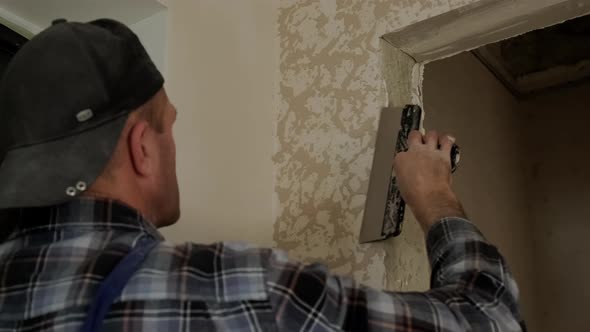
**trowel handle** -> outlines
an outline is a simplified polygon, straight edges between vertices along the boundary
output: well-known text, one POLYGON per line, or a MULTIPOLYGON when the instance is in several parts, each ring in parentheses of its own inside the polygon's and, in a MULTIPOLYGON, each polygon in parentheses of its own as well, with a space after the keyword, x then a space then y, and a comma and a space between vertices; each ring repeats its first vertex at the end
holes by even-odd
MULTIPOLYGON (((401 126, 396 146, 396 154, 403 151, 407 151, 408 147, 407 140, 411 131, 414 130, 420 130, 423 112, 420 106, 408 104, 404 107, 401 120, 401 126)), ((460 159, 460 149, 458 145, 454 144, 451 150, 451 171, 453 172, 457 169, 460 159)))
MULTIPOLYGON (((406 205, 397 186, 395 175, 390 180, 387 197, 381 235, 381 240, 391 236, 397 236, 401 233, 404 219, 406 205)), ((407 105, 403 110, 401 121, 401 126, 397 138, 394 154, 408 150, 408 137, 411 131, 420 129, 423 115, 422 110, 419 105, 407 105)), ((460 149, 455 143, 451 150, 451 171, 454 172, 457 168, 460 158, 460 149)))
POLYGON ((451 157, 450 155, 451 163, 451 172, 455 172, 458 167, 458 166, 460 159, 460 148, 458 145, 454 144, 451 150, 451 157))
POLYGON ((402 111, 401 124, 396 143, 394 154, 395 155, 400 152, 408 151, 408 139, 409 135, 412 130, 419 130, 421 122, 422 116, 422 109, 417 105, 406 105, 402 111))

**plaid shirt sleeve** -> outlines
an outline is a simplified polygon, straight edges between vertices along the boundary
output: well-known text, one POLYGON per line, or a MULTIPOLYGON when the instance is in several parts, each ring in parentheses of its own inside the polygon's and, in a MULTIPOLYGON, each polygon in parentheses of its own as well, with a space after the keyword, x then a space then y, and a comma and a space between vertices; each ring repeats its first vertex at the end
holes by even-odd
POLYGON ((350 279, 330 275, 326 269, 319 265, 304 265, 291 262, 282 254, 274 253, 271 258, 267 283, 272 304, 276 311, 276 321, 280 328, 287 330, 397 331, 525 331, 525 325, 521 320, 517 305, 518 297, 517 287, 507 268, 504 260, 496 248, 488 243, 474 225, 465 220, 457 218, 446 218, 432 227, 427 236, 427 247, 432 269, 431 290, 427 292, 385 292, 361 286, 350 279))

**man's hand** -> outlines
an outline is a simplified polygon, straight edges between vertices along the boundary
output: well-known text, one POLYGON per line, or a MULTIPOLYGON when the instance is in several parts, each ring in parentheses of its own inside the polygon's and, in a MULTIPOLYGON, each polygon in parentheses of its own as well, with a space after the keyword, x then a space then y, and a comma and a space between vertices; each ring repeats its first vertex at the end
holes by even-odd
POLYGON ((423 137, 419 131, 412 131, 408 139, 408 151, 398 153, 394 161, 394 166, 398 187, 405 201, 409 206, 426 234, 432 225, 444 217, 465 217, 462 207, 451 189, 451 166, 450 155, 454 140, 451 136, 440 137, 435 131, 430 131, 423 137))

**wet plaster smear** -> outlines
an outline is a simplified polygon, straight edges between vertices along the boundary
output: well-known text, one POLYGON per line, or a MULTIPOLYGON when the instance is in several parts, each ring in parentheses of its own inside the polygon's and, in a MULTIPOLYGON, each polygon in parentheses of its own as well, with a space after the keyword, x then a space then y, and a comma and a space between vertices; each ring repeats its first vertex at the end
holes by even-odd
POLYGON ((429 1, 403 0, 396 1, 356 0, 287 1, 280 1, 278 12, 278 33, 280 52, 277 123, 275 130, 275 149, 273 161, 276 170, 274 208, 275 219, 273 236, 276 246, 287 251, 293 258, 308 262, 320 261, 327 264, 334 272, 353 276, 361 282, 376 287, 398 290, 419 290, 428 288, 429 269, 424 246, 423 236, 413 217, 409 214, 401 237, 377 243, 360 245, 358 241, 373 155, 379 110, 386 105, 400 105, 421 100, 420 82, 422 69, 408 56, 398 51, 380 39, 382 35, 416 22, 476 2, 472 1, 435 0, 429 1), (387 76, 390 84, 386 89, 383 81, 387 76))

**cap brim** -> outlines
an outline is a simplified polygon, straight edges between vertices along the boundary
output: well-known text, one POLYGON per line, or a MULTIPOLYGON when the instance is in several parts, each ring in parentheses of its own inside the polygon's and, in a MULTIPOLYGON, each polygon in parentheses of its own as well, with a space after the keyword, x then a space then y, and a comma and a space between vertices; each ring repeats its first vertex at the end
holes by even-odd
POLYGON ((8 151, 0 166, 0 208, 28 207, 53 205, 65 202, 82 193, 81 189, 76 191, 75 196, 67 193, 69 187, 76 188, 79 182, 83 182, 86 187, 90 186, 102 172, 111 157, 127 119, 128 115, 122 115, 109 122, 85 131, 79 134, 31 146, 16 148, 8 151))

